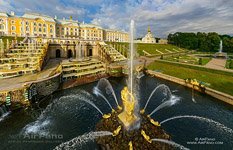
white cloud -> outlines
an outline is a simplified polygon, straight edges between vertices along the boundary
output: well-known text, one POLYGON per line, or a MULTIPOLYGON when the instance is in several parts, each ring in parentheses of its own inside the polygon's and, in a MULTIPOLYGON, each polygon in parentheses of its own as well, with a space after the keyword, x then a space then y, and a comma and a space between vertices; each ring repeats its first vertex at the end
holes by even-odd
POLYGON ((3 10, 3 12, 7 11, 11 9, 13 9, 13 7, 11 6, 9 1, 4 0, 0 0, 0 11, 2 12, 3 10))
POLYGON ((141 36, 145 34, 148 25, 150 25, 152 30, 157 37, 164 37, 171 32, 175 32, 179 31, 186 32, 195 32, 199 31, 206 32, 210 32, 214 31, 223 34, 233 34, 233 1, 231 0, 69 0, 71 1, 63 0, 0 0, 0 11, 9 11, 13 10, 21 14, 28 11, 38 12, 53 16, 56 15, 60 18, 65 17, 73 16, 74 19, 89 21, 96 24, 106 27, 116 29, 128 30, 130 19, 135 19, 138 35, 141 36))
POLYGON ((72 5, 66 1, 66 3, 61 2, 61 0, 0 0, 1 3, 0 3, 2 7, 2 1, 4 5, 5 4, 8 4, 8 8, 4 9, 4 11, 16 11, 16 13, 20 13, 21 14, 25 12, 35 12, 42 13, 48 15, 53 16, 57 15, 60 18, 72 16, 76 19, 80 19, 83 20, 87 12, 87 10, 79 5, 80 4, 74 4, 72 5))
POLYGON ((231 28, 233 22, 233 11, 232 13, 233 1, 211 0, 141 0, 139 4, 135 5, 130 5, 130 1, 113 5, 107 5, 109 6, 102 5, 100 13, 94 15, 93 22, 110 27, 127 29, 127 26, 129 26, 129 20, 134 18, 137 23, 137 27, 138 35, 142 35, 145 34, 148 25, 150 25, 156 36, 164 37, 171 32, 183 31, 184 32, 198 32, 196 31, 210 32, 215 31, 224 34, 233 34, 233 28, 231 28))

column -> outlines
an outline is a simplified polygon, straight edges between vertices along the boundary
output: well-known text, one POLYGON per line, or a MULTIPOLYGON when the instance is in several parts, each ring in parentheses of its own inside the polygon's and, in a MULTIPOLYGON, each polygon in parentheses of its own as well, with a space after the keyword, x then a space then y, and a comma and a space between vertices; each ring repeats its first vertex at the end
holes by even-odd
POLYGON ((2 39, 0 39, 0 56, 3 56, 4 52, 4 43, 2 39))
POLYGON ((67 35, 67 31, 65 26, 64 28, 64 37, 65 39, 67 35))
MULTIPOLYGON (((29 34, 30 36, 34 36, 34 23, 35 22, 29 24, 30 29, 29 27, 30 31, 29 29, 29 34)), ((38 29, 37 27, 37 31, 38 33, 38 29)))
POLYGON ((5 32, 8 36, 9 32, 8 27, 9 26, 8 22, 8 18, 6 18, 6 30, 5 28, 6 32, 5 32))
MULTIPOLYGON (((54 34, 53 37, 54 38, 56 38, 56 25, 53 25, 54 28, 53 29, 54 32, 52 33, 54 34)), ((60 33, 60 32, 59 31, 59 33, 60 33)))
POLYGON ((22 20, 22 26, 21 30, 22 28, 21 32, 24 37, 25 35, 25 30, 24 32, 25 28, 24 30, 25 25, 24 24, 24 20, 22 20))
POLYGON ((51 25, 46 24, 46 32, 47 30, 46 37, 49 38, 50 38, 49 35, 50 31, 49 30, 49 26, 51 25))
POLYGON ((88 30, 84 29, 84 38, 86 41, 87 37, 87 31, 88 30))

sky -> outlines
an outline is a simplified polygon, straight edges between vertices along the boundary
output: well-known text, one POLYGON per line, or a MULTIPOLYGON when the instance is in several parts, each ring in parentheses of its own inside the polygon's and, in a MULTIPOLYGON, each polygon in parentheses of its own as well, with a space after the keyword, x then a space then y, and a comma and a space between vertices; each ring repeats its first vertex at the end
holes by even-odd
POLYGON ((25 12, 33 12, 42 13, 54 17, 55 15, 60 18, 72 16, 77 21, 96 24, 105 28, 116 29, 124 31, 128 31, 131 18, 135 20, 136 26, 137 37, 141 37, 147 33, 147 27, 150 26, 153 34, 157 37, 166 38, 169 33, 182 32, 217 32, 220 34, 228 34, 233 35, 233 0, 0 0, 0 11, 7 12, 14 11, 17 15, 21 15, 25 12))

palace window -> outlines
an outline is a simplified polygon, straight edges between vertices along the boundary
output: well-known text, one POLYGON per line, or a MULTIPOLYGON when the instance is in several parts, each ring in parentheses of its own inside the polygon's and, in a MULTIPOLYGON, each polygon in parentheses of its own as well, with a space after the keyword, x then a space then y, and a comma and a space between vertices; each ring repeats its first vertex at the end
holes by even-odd
POLYGON ((39 27, 41 27, 42 26, 39 22, 39 27))
POLYGON ((13 31, 17 29, 15 28, 17 27, 13 26, 11 28, 13 31))
POLYGON ((29 27, 27 25, 26 27, 26 31, 29 31, 29 27))
POLYGON ((37 30, 35 26, 34 29, 35 33, 37 30))
POLYGON ((44 28, 43 32, 46 32, 46 28, 44 28))
POLYGON ((4 30, 4 25, 2 24, 0 24, 0 30, 4 30))
POLYGON ((4 22, 3 21, 2 17, 1 19, 0 17, 0 23, 4 22))
POLYGON ((46 27, 45 23, 44 25, 43 23, 43 27, 46 27))
POLYGON ((50 29, 50 33, 53 33, 53 31, 54 30, 50 29))
POLYGON ((29 24, 26 20, 26 25, 30 25, 29 24))
POLYGON ((50 25, 50 28, 53 28, 53 25, 50 25))
POLYGON ((13 24, 16 22, 13 20, 10 22, 13 24))
POLYGON ((39 28, 38 31, 41 32, 42 32, 42 28, 39 28))

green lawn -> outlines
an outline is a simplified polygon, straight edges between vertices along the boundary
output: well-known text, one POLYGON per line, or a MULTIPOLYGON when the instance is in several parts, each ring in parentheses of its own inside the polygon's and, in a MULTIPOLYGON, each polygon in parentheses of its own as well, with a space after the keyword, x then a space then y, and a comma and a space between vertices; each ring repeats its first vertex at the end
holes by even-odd
POLYGON ((226 67, 228 69, 233 69, 233 60, 232 59, 228 59, 226 62, 225 68, 226 67))
POLYGON ((233 73, 226 72, 222 71, 220 71, 204 68, 192 66, 185 65, 181 64, 177 64, 166 62, 155 61, 148 66, 148 69, 153 70, 158 70, 165 74, 166 74, 177 77, 183 79, 191 78, 199 80, 210 84, 209 87, 214 89, 228 94, 233 95, 233 73))
POLYGON ((167 53, 171 53, 169 52, 176 53, 182 51, 184 51, 180 49, 180 48, 173 45, 167 44, 150 44, 140 43, 136 44, 137 46, 137 50, 140 55, 143 55, 143 50, 153 55, 154 54, 158 54, 162 55, 161 54, 160 52, 162 52, 162 53, 166 54, 167 53), (157 51, 155 50, 159 50, 157 51), (158 51, 159 51, 160 51, 159 53, 158 51))
MULTIPOLYGON (((144 55, 143 50, 152 55, 161 55, 160 51, 161 52, 165 54, 167 54, 171 52, 174 53, 180 52, 184 51, 184 49, 180 49, 179 47, 173 45, 167 44, 154 44, 140 43, 136 43, 135 46, 139 55, 144 55)), ((107 44, 116 44, 119 46, 115 48, 119 51, 120 51, 119 48, 121 46, 126 47, 124 48, 129 49, 129 43, 118 42, 112 43, 114 42, 107 42, 107 44)))
POLYGON ((200 65, 205 65, 213 58, 202 58, 202 64, 200 65))
POLYGON ((163 58, 165 60, 174 62, 178 62, 190 64, 199 65, 205 65, 212 59, 207 57, 202 57, 200 62, 200 58, 192 55, 188 55, 184 54, 185 55, 174 56, 170 56, 163 58))

